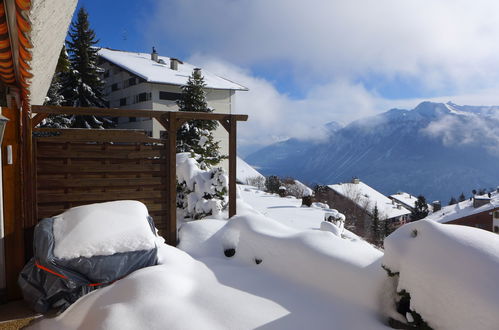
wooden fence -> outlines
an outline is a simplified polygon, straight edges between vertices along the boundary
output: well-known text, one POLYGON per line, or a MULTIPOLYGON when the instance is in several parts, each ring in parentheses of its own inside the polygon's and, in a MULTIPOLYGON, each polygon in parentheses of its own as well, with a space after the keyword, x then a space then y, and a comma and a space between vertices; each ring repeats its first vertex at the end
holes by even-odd
POLYGON ((35 218, 40 219, 59 214, 71 207, 99 202, 128 199, 139 200, 146 205, 160 232, 166 231, 168 223, 167 214, 167 153, 165 141, 148 137, 142 132, 127 130, 61 129, 35 129, 33 133, 33 145, 36 180, 36 193, 35 218))

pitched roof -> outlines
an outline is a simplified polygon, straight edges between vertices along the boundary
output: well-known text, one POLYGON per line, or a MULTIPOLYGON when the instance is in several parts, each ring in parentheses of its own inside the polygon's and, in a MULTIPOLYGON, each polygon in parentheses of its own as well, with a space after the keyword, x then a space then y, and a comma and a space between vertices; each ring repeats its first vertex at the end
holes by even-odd
MULTIPOLYGON (((393 199, 407 207, 413 208, 415 207, 415 203, 418 199, 418 197, 404 192, 399 192, 390 196, 391 199, 393 199)), ((429 204, 427 204, 429 210, 432 210, 432 206, 429 204)))
MULTIPOLYGON (((443 207, 442 209, 429 215, 425 219, 432 220, 441 223, 445 223, 456 220, 461 218, 480 213, 492 210, 499 207, 499 193, 495 192, 491 194, 490 202, 486 204, 476 208, 473 205, 473 201, 468 199, 462 202, 456 203, 456 204, 443 207)), ((488 196, 476 196, 475 199, 488 199, 488 196)))
MULTIPOLYGON (((119 66, 128 71, 144 79, 149 82, 182 86, 186 84, 189 77, 197 66, 184 62, 178 64, 178 70, 170 69, 170 57, 158 56, 158 62, 151 60, 151 54, 143 53, 129 52, 102 48, 98 51, 98 55, 112 63, 119 66), (164 64, 160 63, 162 59, 164 64)), ((203 77, 207 88, 233 90, 248 91, 246 87, 216 75, 205 70, 202 70, 203 77)))
POLYGON ((341 183, 327 186, 331 189, 345 197, 351 200, 359 206, 363 208, 367 206, 367 210, 371 215, 376 205, 381 217, 385 217, 389 219, 412 213, 404 207, 398 205, 387 197, 361 181, 358 183, 341 183))

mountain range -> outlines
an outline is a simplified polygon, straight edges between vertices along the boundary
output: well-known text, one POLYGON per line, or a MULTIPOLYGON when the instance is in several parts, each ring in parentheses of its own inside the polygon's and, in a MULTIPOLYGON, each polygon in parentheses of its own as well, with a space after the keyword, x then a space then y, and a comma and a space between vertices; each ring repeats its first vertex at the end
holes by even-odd
POLYGON ((440 200, 446 205, 451 196, 458 197, 462 192, 469 197, 472 189, 490 189, 499 185, 499 106, 461 106, 450 102, 446 103, 423 102, 412 110, 394 109, 375 116, 355 121, 344 127, 334 122, 325 124, 329 134, 328 138, 319 142, 295 139, 294 138, 265 147, 247 156, 245 160, 265 175, 289 176, 310 184, 331 184, 349 181, 355 176, 386 195, 402 191, 415 195, 422 194, 429 200, 440 200))

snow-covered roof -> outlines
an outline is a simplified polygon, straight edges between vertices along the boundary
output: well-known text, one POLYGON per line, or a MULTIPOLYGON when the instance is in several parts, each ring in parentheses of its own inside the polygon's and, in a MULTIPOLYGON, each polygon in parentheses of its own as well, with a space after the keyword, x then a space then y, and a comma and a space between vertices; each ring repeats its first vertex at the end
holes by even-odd
POLYGON ((411 213, 410 211, 401 205, 394 202, 384 195, 361 181, 358 183, 341 183, 332 185, 328 185, 329 188, 351 200, 361 207, 367 209, 369 213, 373 212, 375 206, 377 206, 380 215, 389 219, 409 214, 411 213))
MULTIPOLYGON (((495 192, 491 194, 490 202, 486 204, 476 208, 473 205, 473 201, 468 199, 453 205, 450 205, 442 208, 442 209, 427 216, 426 219, 432 220, 441 223, 445 223, 456 220, 461 218, 480 213, 488 211, 499 207, 499 193, 495 192)), ((482 196, 477 196, 474 198, 481 199, 483 198, 488 199, 487 195, 482 196)))
MULTIPOLYGON (((391 195, 390 194, 390 198, 395 200, 400 203, 407 206, 408 207, 414 208, 415 206, 415 202, 417 201, 418 197, 405 192, 398 192, 398 193, 391 195)), ((429 210, 431 210, 432 208, 433 207, 429 204, 427 204, 429 210)))
POLYGON ((239 157, 236 158, 237 165, 237 169, 236 178, 238 181, 243 183, 247 183, 248 179, 250 179, 260 177, 264 179, 265 177, 250 165, 244 161, 244 160, 239 157))
MULTIPOLYGON (((148 82, 175 85, 185 85, 196 66, 185 62, 178 62, 178 70, 170 69, 170 57, 158 56, 158 61, 163 60, 164 64, 151 60, 151 54, 147 53, 143 53, 129 52, 105 48, 101 48, 98 53, 102 58, 144 79, 148 82)), ((207 88, 247 91, 246 87, 214 74, 205 70, 202 70, 203 77, 207 88)))

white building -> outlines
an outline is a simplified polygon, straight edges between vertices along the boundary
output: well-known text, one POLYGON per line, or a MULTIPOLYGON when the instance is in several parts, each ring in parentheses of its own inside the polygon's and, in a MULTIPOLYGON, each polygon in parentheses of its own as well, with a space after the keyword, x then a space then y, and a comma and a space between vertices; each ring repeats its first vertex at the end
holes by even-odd
MULTIPOLYGON (((130 52, 101 48, 98 53, 100 67, 104 70, 103 77, 105 81, 105 92, 111 108, 155 110, 179 110, 175 102, 180 96, 182 86, 186 84, 190 75, 196 67, 174 58, 160 56, 153 50, 152 54, 130 52)), ((245 91, 249 90, 243 86, 209 72, 202 69, 202 73, 206 86, 206 95, 208 106, 214 109, 214 113, 234 113, 234 98, 236 91, 245 91)), ((159 138, 164 129, 157 121, 146 118, 119 118, 118 128, 135 129, 141 129, 147 131, 151 136, 159 138)), ((228 135, 223 127, 219 127, 214 135, 217 140, 221 141, 220 145, 223 154, 228 154, 228 135)))

